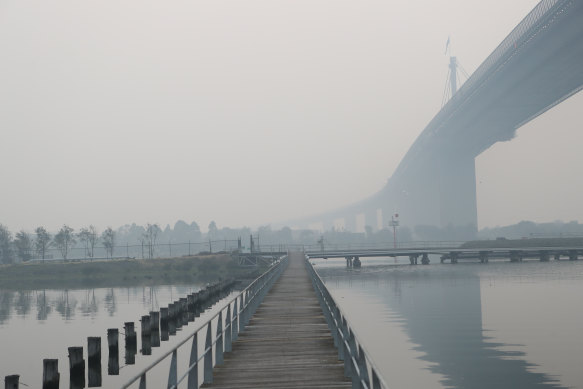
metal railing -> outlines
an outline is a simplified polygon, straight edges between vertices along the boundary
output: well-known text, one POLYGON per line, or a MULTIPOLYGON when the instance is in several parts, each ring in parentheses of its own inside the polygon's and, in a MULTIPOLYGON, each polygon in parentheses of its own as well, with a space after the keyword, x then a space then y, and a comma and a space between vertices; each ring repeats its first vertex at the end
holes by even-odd
POLYGON ((322 244, 302 245, 301 250, 308 252, 344 251, 351 250, 388 250, 399 249, 403 250, 410 249, 421 249, 444 248, 448 248, 459 247, 467 241, 408 241, 396 242, 396 244, 392 241, 386 241, 384 242, 371 242, 339 243, 328 243, 322 244))
POLYGON ((364 346, 357 338, 346 316, 337 305, 320 277, 313 268, 306 256, 305 264, 312 279, 312 282, 326 321, 331 331, 334 340, 334 344, 338 351, 338 359, 344 361, 344 375, 352 379, 352 389, 388 389, 387 385, 379 374, 379 369, 370 358, 364 346))
POLYGON ((224 358, 224 353, 232 350, 232 342, 238 338, 238 334, 243 331, 245 327, 265 296, 287 265, 289 257, 285 256, 279 260, 268 270, 255 280, 246 288, 231 300, 206 322, 194 330, 192 334, 161 356, 124 384, 121 389, 128 388, 139 380, 139 389, 146 389, 146 380, 148 372, 170 356, 171 357, 167 389, 174 389, 187 378, 187 389, 199 389, 199 377, 198 377, 200 362, 203 361, 203 383, 213 383, 213 353, 215 357, 215 365, 222 365, 224 358), (190 358, 186 372, 178 378, 178 349, 192 339, 190 358), (198 352, 198 334, 206 328, 205 349, 199 357, 198 352), (212 321, 217 319, 216 329, 213 336, 212 321), (223 322, 223 312, 225 312, 225 319, 223 322))

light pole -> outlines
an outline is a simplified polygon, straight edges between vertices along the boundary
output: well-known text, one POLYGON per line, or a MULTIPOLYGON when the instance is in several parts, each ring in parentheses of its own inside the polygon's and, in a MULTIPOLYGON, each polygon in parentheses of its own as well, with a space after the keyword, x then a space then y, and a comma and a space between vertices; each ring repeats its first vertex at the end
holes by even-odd
POLYGON ((399 219, 398 221, 399 214, 396 213, 395 215, 391 216, 391 220, 389 223, 389 225, 393 227, 393 228, 394 248, 396 249, 397 248, 396 237, 396 229, 399 225, 399 219))

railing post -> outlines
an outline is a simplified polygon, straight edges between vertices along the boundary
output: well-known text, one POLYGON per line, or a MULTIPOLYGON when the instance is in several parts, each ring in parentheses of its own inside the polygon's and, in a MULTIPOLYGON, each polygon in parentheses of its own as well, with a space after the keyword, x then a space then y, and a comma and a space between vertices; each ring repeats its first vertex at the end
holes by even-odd
POLYGON ((191 349, 190 360, 190 365, 191 369, 188 376, 188 389, 198 389, 198 363, 197 365, 198 357, 198 331, 194 335, 191 349), (195 363, 197 366, 192 367, 195 363))
POLYGON ((139 389, 146 389, 146 373, 145 373, 140 377, 139 389))
POLYGON ((216 334, 216 348, 215 365, 221 365, 225 362, 223 356, 224 350, 223 345, 224 341, 223 334, 223 328, 222 311, 220 311, 218 315, 217 327, 216 334))
POLYGON ((239 325, 238 314, 238 299, 236 298, 234 302, 233 314, 232 329, 232 341, 236 341, 238 338, 239 325))
POLYGON ((225 322, 225 352, 231 352, 232 350, 232 332, 231 311, 231 307, 230 302, 227 307, 226 317, 225 322))
POLYGON ((372 389, 381 389, 381 386, 379 378, 375 370, 376 369, 371 369, 372 373, 372 389))
POLYGON ((352 377, 353 373, 351 363, 351 358, 350 353, 346 339, 346 337, 345 336, 342 340, 342 345, 344 357, 344 373, 345 377, 352 377))
POLYGON ((342 361, 346 360, 345 359, 345 354, 344 352, 345 350, 343 338, 341 332, 341 330, 338 326, 337 329, 337 333, 338 341, 339 343, 337 348, 338 350, 338 359, 342 361))
POLYGON ((238 318, 239 324, 239 332, 243 332, 244 330, 244 292, 240 297, 240 303, 239 320, 238 318))
POLYGON ((353 372, 352 377, 352 389, 361 389, 360 380, 360 372, 357 365, 356 359, 351 357, 350 360, 352 372, 353 372))
POLYGON ((168 379, 168 383, 167 388, 169 389, 176 386, 177 384, 177 350, 173 350, 172 357, 171 361, 169 374, 168 379))
POLYGON ((359 370, 360 376, 360 380, 364 381, 367 387, 370 387, 370 381, 368 373, 368 371, 366 363, 366 358, 364 354, 364 352, 361 346, 362 345, 359 345, 358 350, 358 359, 357 359, 359 370))
POLYGON ((213 367, 212 362, 212 336, 211 321, 208 322, 207 329, 206 340, 205 344, 204 367, 204 374, 203 383, 212 383, 213 379, 212 372, 213 367))

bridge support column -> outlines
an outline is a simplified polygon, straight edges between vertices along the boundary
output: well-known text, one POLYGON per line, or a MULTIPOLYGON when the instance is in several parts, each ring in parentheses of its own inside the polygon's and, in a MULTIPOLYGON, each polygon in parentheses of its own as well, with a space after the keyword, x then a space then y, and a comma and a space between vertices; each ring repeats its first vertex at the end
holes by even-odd
POLYGON ((541 251, 540 254, 540 261, 543 262, 548 262, 550 257, 550 255, 548 251, 541 251))
POLYGON ((489 253, 486 251, 480 251, 479 254, 479 258, 481 263, 488 263, 489 259, 489 253))
POLYGON ((410 264, 413 265, 417 265, 418 257, 418 255, 411 255, 409 256, 410 264))
POLYGON ((423 253, 421 262, 423 265, 428 265, 430 262, 429 258, 427 253, 423 253))
POLYGON ((472 237, 477 233, 477 208, 476 193, 475 160, 473 155, 459 155, 459 150, 454 150, 440 157, 439 168, 440 221, 442 227, 453 226, 467 228, 466 232, 472 237))
POLYGON ((353 266, 353 257, 345 257, 346 261, 346 264, 347 268, 352 268, 353 266))

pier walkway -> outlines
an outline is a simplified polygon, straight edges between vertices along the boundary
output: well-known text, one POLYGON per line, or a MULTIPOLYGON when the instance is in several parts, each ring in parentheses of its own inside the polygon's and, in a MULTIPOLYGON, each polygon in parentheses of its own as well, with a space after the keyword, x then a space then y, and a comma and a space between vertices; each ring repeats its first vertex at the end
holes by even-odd
POLYGON ((208 388, 351 388, 351 380, 344 375, 344 363, 338 360, 338 353, 326 322, 304 263, 304 256, 300 253, 291 253, 288 267, 272 288, 249 322, 245 330, 232 345, 232 352, 224 354, 224 365, 214 367, 213 373, 213 383, 201 386, 208 388))

